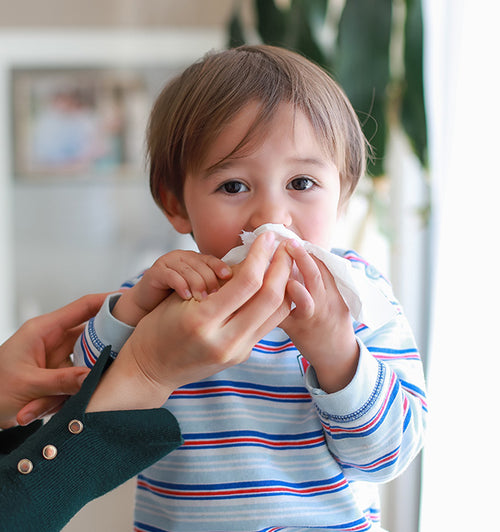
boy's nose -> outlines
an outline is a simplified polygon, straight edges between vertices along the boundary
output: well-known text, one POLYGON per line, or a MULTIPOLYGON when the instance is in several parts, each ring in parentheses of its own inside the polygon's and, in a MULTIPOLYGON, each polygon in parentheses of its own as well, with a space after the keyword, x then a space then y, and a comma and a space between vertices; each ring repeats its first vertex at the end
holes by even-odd
POLYGON ((276 199, 268 198, 270 199, 262 199, 256 202, 251 218, 250 223, 253 230, 262 225, 267 223, 282 224, 286 227, 292 226, 292 218, 288 209, 284 203, 279 201, 276 199))

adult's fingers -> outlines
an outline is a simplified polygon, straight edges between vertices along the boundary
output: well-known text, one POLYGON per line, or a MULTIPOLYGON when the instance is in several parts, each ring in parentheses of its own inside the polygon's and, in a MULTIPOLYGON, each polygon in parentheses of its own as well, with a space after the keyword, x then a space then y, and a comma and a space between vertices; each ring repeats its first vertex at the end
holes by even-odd
POLYGON ((42 335, 51 328, 55 326, 59 327, 65 330, 71 329, 86 321, 96 314, 109 293, 99 293, 86 295, 56 310, 30 320, 33 326, 39 327, 40 331, 42 335))
POLYGON ((51 335, 47 335, 45 339, 45 357, 46 367, 52 369, 64 367, 71 367, 73 365, 70 359, 70 355, 73 351, 75 343, 83 331, 85 326, 84 323, 61 333, 56 330, 51 335))
POLYGON ((74 367, 73 366, 54 369, 36 369, 30 379, 29 385, 31 389, 31 395, 34 397, 41 397, 63 395, 72 395, 79 391, 83 381, 89 372, 89 369, 85 367, 74 367))
POLYGON ((57 369, 40 369, 32 376, 30 384, 31 394, 35 398, 24 406, 17 414, 17 422, 23 425, 27 424, 34 420, 56 411, 68 395, 72 395, 78 392, 83 381, 90 371, 88 368, 80 367, 69 367, 57 369))
POLYGON ((50 313, 34 318, 22 326, 35 342, 42 341, 46 352, 46 365, 50 368, 55 368, 65 365, 76 341, 83 329, 84 323, 97 314, 108 293, 86 295, 50 313))
POLYGON ((221 322, 223 322, 231 316, 256 294, 260 289, 263 283, 264 277, 274 251, 274 243, 275 237, 273 232, 266 232, 258 237, 252 245, 246 258, 239 269, 234 273, 232 278, 206 301, 206 307, 209 314, 218 315, 221 322))
POLYGON ((235 338, 240 336, 253 345, 261 338, 285 319, 290 311, 290 302, 286 295, 286 289, 292 266, 292 261, 285 249, 284 245, 280 245, 277 250, 265 275, 261 288, 242 308, 233 315, 226 325, 227 333, 235 338))
POLYGON ((62 405, 67 398, 67 396, 58 395, 58 396, 45 397, 36 399, 26 405, 17 413, 16 420, 19 425, 27 425, 34 421, 59 410, 62 405))

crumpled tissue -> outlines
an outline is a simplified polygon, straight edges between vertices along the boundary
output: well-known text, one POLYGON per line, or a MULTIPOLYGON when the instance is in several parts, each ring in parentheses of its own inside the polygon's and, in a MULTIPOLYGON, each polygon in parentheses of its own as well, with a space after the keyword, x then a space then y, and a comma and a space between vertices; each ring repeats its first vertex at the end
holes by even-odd
POLYGON ((281 224, 273 224, 269 223, 260 226, 253 232, 243 231, 241 235, 242 245, 234 248, 227 253, 222 259, 228 265, 238 264, 247 256, 250 246, 259 235, 267 231, 273 231, 276 235, 275 248, 283 239, 293 239, 299 242, 307 252, 313 255, 324 263, 334 278, 338 289, 354 319, 372 329, 376 329, 388 322, 397 314, 397 309, 378 286, 368 280, 363 271, 354 268, 349 260, 334 254, 329 251, 301 239, 292 231, 286 228, 281 224))

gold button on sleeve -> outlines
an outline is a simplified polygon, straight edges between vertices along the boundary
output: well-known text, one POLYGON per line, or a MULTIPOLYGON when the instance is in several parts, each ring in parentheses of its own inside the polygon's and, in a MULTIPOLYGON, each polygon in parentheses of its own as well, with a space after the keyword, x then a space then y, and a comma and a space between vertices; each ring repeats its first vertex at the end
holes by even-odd
POLYGON ((25 475, 31 473, 33 469, 33 464, 30 460, 25 458, 20 460, 17 465, 17 468, 20 473, 25 475))
POLYGON ((82 432, 83 430, 83 423, 79 420, 73 419, 75 420, 70 421, 68 425, 68 427, 69 431, 73 434, 78 434, 82 432))
POLYGON ((57 455, 58 452, 56 447, 53 445, 47 445, 42 449, 42 454, 45 459, 50 460, 54 459, 57 455))

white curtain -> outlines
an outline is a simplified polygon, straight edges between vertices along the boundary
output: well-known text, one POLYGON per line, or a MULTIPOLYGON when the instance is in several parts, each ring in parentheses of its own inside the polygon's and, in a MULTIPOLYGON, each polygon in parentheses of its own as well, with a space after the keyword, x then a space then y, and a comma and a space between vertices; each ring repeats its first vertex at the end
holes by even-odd
POLYGON ((428 377, 429 402, 431 415, 426 446, 423 457, 423 484, 420 532, 500 530, 500 479, 500 347, 496 335, 500 326, 500 266, 500 171, 498 167, 500 115, 500 5, 494 0, 426 0, 428 100, 431 131, 432 178, 434 201, 434 278, 428 377))

